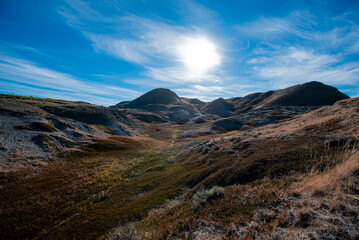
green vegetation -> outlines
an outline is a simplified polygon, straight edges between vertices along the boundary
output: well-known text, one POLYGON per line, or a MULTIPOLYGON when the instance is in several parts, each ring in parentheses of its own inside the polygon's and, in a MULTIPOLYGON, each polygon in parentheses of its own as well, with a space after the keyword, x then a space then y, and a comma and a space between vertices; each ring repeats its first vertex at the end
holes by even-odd
POLYGON ((111 129, 109 127, 102 125, 92 125, 92 127, 96 129, 104 132, 110 135, 115 135, 115 132, 111 129))
POLYGON ((166 200, 179 195, 188 183, 189 176, 197 171, 198 165, 188 164, 166 164, 167 156, 159 155, 152 151, 152 143, 135 141, 129 138, 121 137, 113 137, 102 141, 82 147, 80 151, 65 153, 61 155, 64 160, 43 168, 39 174, 29 178, 26 172, 5 174, 1 176, 0 202, 1 206, 6 206, 7 211, 2 211, 0 215, 0 238, 7 239, 41 238, 52 239, 94 239, 104 235, 112 228, 125 223, 143 218, 152 209, 163 204, 166 200))
POLYGON ((148 129, 140 131, 141 134, 146 135, 152 138, 155 138, 157 135, 157 131, 153 129, 148 129))
POLYGON ((52 102, 57 100, 50 98, 41 98, 33 96, 27 96, 11 94, 6 94, 1 96, 8 99, 13 99, 26 100, 43 101, 52 102))
MULTIPOLYGON (((215 223, 214 228, 219 227, 238 225, 243 225, 250 222, 256 210, 269 207, 276 204, 281 193, 294 181, 293 177, 278 179, 271 179, 271 182, 267 179, 258 180, 245 185, 234 185, 225 187, 225 198, 221 197, 214 199, 204 207, 198 208, 193 208, 193 199, 185 199, 180 205, 168 209, 162 213, 149 216, 136 225, 138 233, 146 233, 147 238, 143 235, 141 235, 144 239, 174 239, 178 238, 187 239, 193 239, 194 230, 203 228, 203 223, 215 223)), ((225 235, 230 236, 232 229, 229 227, 225 235)), ((266 226, 268 230, 271 226, 266 226)), ((239 239, 237 238, 228 238, 231 239, 239 239)))
POLYGON ((208 202, 210 202, 215 199, 222 198, 223 198, 225 193, 225 189, 223 187, 215 186, 210 189, 202 189, 196 192, 193 197, 192 200, 193 208, 196 209, 200 208, 201 207, 208 202))
MULTIPOLYGON (((110 233, 116 238, 131 239, 134 235, 149 239, 173 239, 177 237, 192 239, 195 230, 201 228, 203 223, 215 223, 219 226, 228 226, 233 224, 241 226, 252 221, 260 209, 274 208, 291 185, 299 181, 301 174, 308 174, 313 171, 324 171, 327 167, 340 161, 344 147, 333 144, 328 148, 325 136, 308 138, 300 136, 289 139, 274 139, 243 141, 214 140, 204 145, 184 145, 183 149, 171 148, 161 152, 156 147, 164 142, 147 138, 110 136, 112 137, 79 147, 76 151, 59 153, 59 159, 44 167, 37 174, 28 175, 32 172, 1 173, 0 178, 0 205, 4 206, 0 216, 0 239, 104 239, 112 228, 118 227, 110 233), (182 193, 183 197, 176 204, 167 206, 169 199, 174 199, 182 193), (155 209, 162 209, 157 213, 151 213, 155 209), (186 188, 190 189, 186 192, 182 191, 186 188), (227 154, 229 149, 235 149, 227 154)), ((273 222, 263 224, 263 231, 271 231, 277 226, 287 226, 291 221, 278 219, 273 222)), ((68 143, 46 133, 41 133, 38 140, 50 147, 52 139, 63 145, 68 143)), ((301 226, 309 226, 311 219, 304 208, 298 215, 297 220, 301 226)))

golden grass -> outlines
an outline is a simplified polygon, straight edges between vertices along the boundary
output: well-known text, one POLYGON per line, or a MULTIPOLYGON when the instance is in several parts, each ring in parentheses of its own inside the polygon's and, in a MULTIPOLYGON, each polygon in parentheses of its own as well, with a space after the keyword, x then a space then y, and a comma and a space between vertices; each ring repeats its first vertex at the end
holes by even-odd
POLYGON ((314 195, 319 195, 327 193, 331 193, 335 192, 339 193, 344 190, 353 187, 354 183, 354 175, 357 175, 359 171, 359 151, 355 150, 348 152, 344 153, 341 157, 343 161, 332 168, 322 173, 312 173, 312 175, 303 180, 302 184, 300 184, 297 190, 309 192, 314 195))

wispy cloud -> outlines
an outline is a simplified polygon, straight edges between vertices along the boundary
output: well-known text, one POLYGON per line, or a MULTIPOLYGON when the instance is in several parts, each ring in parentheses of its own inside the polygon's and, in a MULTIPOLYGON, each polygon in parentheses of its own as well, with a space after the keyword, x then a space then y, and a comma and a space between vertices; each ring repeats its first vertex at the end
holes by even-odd
POLYGON ((264 91, 266 88, 260 87, 256 84, 244 84, 244 81, 239 83, 235 83, 230 85, 214 84, 209 83, 205 84, 200 84, 190 85, 185 88, 174 88, 174 91, 181 96, 191 98, 198 98, 204 101, 211 101, 220 97, 225 98, 229 98, 233 97, 244 96, 256 92, 264 91))
POLYGON ((209 84, 204 85, 200 85, 196 84, 197 85, 191 85, 185 88, 176 88, 174 89, 176 93, 177 93, 181 96, 191 98, 198 98, 204 101, 211 101, 217 98, 225 96, 229 96, 233 94, 233 91, 228 87, 216 85, 207 85, 209 84))
POLYGON ((113 104, 121 100, 118 96, 122 96, 122 100, 135 97, 139 95, 139 92, 132 90, 115 86, 95 83, 78 79, 69 74, 56 71, 46 68, 40 66, 36 63, 22 59, 11 57, 1 52, 0 57, 0 80, 1 83, 12 81, 12 85, 25 84, 32 89, 38 89, 40 92, 45 89, 50 92, 58 92, 57 96, 64 96, 66 97, 71 96, 71 100, 77 100, 88 101, 99 104, 113 104))
MULTIPOLYGON (((68 8, 60 8, 59 13, 67 19, 69 24, 81 31, 92 43, 94 49, 99 52, 103 52, 114 57, 142 66, 143 70, 139 77, 134 80, 127 79, 126 83, 136 84, 148 81, 148 79, 162 86, 174 84, 181 85, 190 83, 211 82, 218 82, 223 80, 223 73, 216 72, 216 68, 197 74, 180 61, 178 50, 178 46, 182 44, 190 37, 195 38, 201 37, 206 31, 201 26, 201 22, 205 25, 211 24, 211 26, 215 25, 215 21, 214 13, 201 5, 193 1, 184 1, 178 11, 179 14, 187 14, 186 16, 193 25, 185 27, 181 26, 157 19, 152 19, 141 17, 131 13, 124 13, 119 11, 118 15, 110 17, 105 17, 95 10, 87 11, 85 14, 77 8, 85 3, 79 0, 67 0, 68 4, 68 8), (90 28, 88 22, 94 20, 106 22, 106 29, 112 29, 109 31, 101 31, 95 28, 90 28), (192 11, 197 14, 188 14, 192 11), (202 20, 204 15, 207 20, 202 20)), ((115 1, 115 6, 121 4, 115 1)), ((91 8, 87 3, 86 8, 91 8)))
POLYGON ((345 15, 338 18, 327 19, 325 31, 318 26, 324 23, 319 23, 316 17, 307 12, 303 12, 295 11, 285 17, 261 17, 254 21, 235 26, 236 31, 240 34, 242 38, 252 42, 254 46, 247 58, 247 66, 253 78, 266 80, 268 85, 275 89, 309 81, 319 81, 339 87, 342 86, 357 86, 359 83, 359 61, 351 55, 358 52, 359 26, 350 21, 345 20, 345 15), (345 25, 336 23, 345 21, 345 25))
POLYGON ((345 85, 358 84, 359 76, 359 62, 342 63, 341 56, 323 54, 317 53, 311 50, 304 49, 300 49, 293 47, 289 48, 275 50, 277 51, 267 53, 271 55, 269 56, 258 58, 254 58, 249 61, 249 64, 252 64, 255 72, 260 78, 270 80, 273 87, 285 87, 293 84, 306 82, 309 81, 320 81, 328 84, 337 85, 345 85))
POLYGON ((190 33, 181 27, 167 24, 131 15, 133 16, 117 17, 119 26, 126 26, 114 33, 101 34, 90 32, 83 32, 92 42, 95 49, 99 51, 103 51, 114 56, 125 60, 146 66, 150 64, 153 65, 158 64, 158 60, 168 59, 170 57, 175 57, 176 51, 176 44, 183 39, 183 36, 190 33), (119 33, 125 29, 127 31, 131 31, 131 35, 126 37, 119 33))
POLYGON ((277 46, 277 45, 298 47, 299 46, 304 46, 324 50, 331 52, 338 50, 345 53, 357 52, 359 43, 359 26, 353 22, 346 19, 346 15, 342 15, 339 17, 334 17, 330 19, 327 19, 325 23, 318 23, 318 19, 307 11, 296 11, 284 17, 261 17, 254 21, 241 24, 235 25, 235 29, 241 38, 259 42, 262 45, 267 45, 267 47, 277 46), (327 25, 325 29, 319 27, 320 24, 327 25))
POLYGON ((265 39, 268 38, 279 38, 285 35, 294 35, 298 36, 302 38, 313 38, 312 34, 314 29, 316 29, 317 24, 314 16, 307 12, 302 12, 296 11, 285 17, 281 18, 275 17, 260 17, 257 21, 249 22, 234 26, 239 33, 242 37, 257 38, 265 39))
MULTIPOLYGON (((246 80, 240 77, 234 78, 227 73, 217 67, 203 74, 196 74, 190 71, 178 58, 178 45, 184 42, 185 38, 191 36, 200 36, 209 33, 209 29, 216 29, 221 23, 216 13, 194 1, 186 0, 179 4, 173 3, 177 12, 186 24, 181 25, 155 16, 150 18, 137 15, 133 12, 124 12, 123 2, 115 0, 107 2, 113 5, 117 12, 110 16, 102 14, 99 8, 91 8, 96 3, 86 3, 80 0, 66 0, 68 5, 59 9, 59 13, 67 19, 68 24, 82 32, 90 41, 95 51, 105 53, 119 59, 139 65, 143 68, 139 75, 131 79, 127 78, 123 82, 144 87, 168 86, 176 89, 187 96, 199 96, 205 99, 209 99, 220 94, 238 95, 262 89, 260 85, 266 82, 267 91, 271 88, 279 88, 303 82, 315 80, 338 86, 358 84, 358 72, 359 62, 350 58, 350 54, 359 53, 359 27, 353 22, 348 20, 346 15, 324 20, 329 22, 324 23, 316 16, 308 11, 294 11, 284 17, 261 16, 257 20, 234 25, 236 41, 247 45, 241 48, 234 47, 230 52, 235 57, 241 56, 240 70, 234 71, 237 76, 246 75, 246 80), (103 23, 99 29, 97 22, 103 23), (326 23, 325 29, 321 26, 326 23), (228 88, 229 85, 237 87, 228 88), (337 24, 339 22, 346 24, 337 24)), ((225 63, 238 62, 233 60, 225 63)), ((216 41, 216 37, 211 40, 216 41)))

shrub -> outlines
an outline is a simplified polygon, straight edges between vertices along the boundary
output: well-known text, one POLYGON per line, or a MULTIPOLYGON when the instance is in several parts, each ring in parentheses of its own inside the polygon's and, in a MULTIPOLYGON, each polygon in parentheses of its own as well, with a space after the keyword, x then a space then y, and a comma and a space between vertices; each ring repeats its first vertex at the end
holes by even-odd
POLYGON ((102 191, 96 194, 94 194, 92 195, 92 199, 96 201, 101 201, 107 198, 109 190, 104 191, 103 189, 102 191))
POLYGON ((207 202, 209 202, 215 199, 222 198, 223 198, 225 193, 225 189, 223 187, 215 186, 210 189, 205 189, 207 190, 202 189, 196 192, 197 193, 193 195, 192 201, 192 205, 194 209, 200 208, 202 206, 207 202))
POLYGON ((169 164, 174 164, 175 163, 174 158, 172 155, 171 158, 170 156, 167 162, 169 164))
POLYGON ((134 239, 136 234, 136 230, 134 225, 133 223, 129 223, 124 225, 123 225, 111 231, 109 238, 111 240, 132 240, 134 239))

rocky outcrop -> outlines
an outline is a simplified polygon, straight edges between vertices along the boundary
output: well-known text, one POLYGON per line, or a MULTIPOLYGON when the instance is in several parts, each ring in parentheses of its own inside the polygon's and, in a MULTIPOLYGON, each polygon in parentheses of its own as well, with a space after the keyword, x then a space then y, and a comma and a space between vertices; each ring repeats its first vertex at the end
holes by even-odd
POLYGON ((99 139, 112 135, 129 136, 136 132, 132 129, 140 130, 145 128, 143 125, 137 122, 125 113, 117 110, 85 103, 61 101, 27 100, 12 98, 2 95, 0 99, 0 171, 5 171, 19 169, 30 166, 38 166, 46 164, 59 152, 71 148, 99 139))

